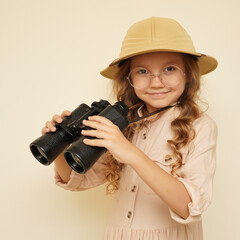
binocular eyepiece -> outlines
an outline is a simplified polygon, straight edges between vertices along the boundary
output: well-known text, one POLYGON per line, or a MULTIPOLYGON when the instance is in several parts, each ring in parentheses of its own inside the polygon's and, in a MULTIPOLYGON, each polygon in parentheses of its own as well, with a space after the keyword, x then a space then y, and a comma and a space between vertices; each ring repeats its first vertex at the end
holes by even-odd
POLYGON ((83 143, 83 141, 86 136, 81 135, 81 131, 88 128, 82 124, 82 121, 93 115, 97 115, 105 117, 113 122, 122 132, 127 127, 129 123, 126 117, 128 112, 128 108, 126 104, 122 102, 117 102, 112 106, 107 100, 101 100, 98 102, 93 102, 90 108, 87 104, 82 104, 72 112, 71 116, 65 118, 62 123, 56 125, 56 132, 49 132, 38 138, 30 144, 30 149, 35 158, 44 165, 50 165, 65 149, 64 156, 66 161, 72 169, 81 174, 86 173, 106 150, 106 148, 89 146, 83 143))

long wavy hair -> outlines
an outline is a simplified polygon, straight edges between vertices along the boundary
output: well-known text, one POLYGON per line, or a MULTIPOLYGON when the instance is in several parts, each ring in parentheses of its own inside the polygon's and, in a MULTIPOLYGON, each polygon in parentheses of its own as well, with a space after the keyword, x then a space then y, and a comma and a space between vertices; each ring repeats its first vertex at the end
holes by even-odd
MULTIPOLYGON (((180 113, 178 117, 171 122, 171 127, 173 134, 173 138, 167 141, 173 154, 165 156, 165 159, 170 158, 177 159, 171 166, 171 173, 174 177, 178 177, 178 170, 181 168, 183 159, 181 149, 194 139, 195 135, 195 131, 193 125, 193 121, 199 117, 201 113, 200 109, 197 103, 199 100, 198 94, 200 87, 200 75, 196 57, 186 54, 182 54, 184 65, 185 63, 185 70, 186 82, 184 91, 178 100, 178 108, 180 113)), ((137 97, 133 89, 126 79, 130 70, 130 60, 129 59, 121 63, 113 81, 113 93, 115 94, 117 101, 124 101, 129 107, 138 104, 143 104, 142 100, 137 97)), ((120 177, 123 165, 115 160, 109 152, 107 165, 108 167, 106 193, 112 193, 118 189, 120 177)), ((145 125, 143 120, 141 123, 130 124, 123 134, 131 141, 133 136, 134 132, 145 125)), ((137 108, 130 108, 128 115, 128 120, 130 121, 137 118, 137 108)), ((147 112, 146 108, 142 110, 147 112)))

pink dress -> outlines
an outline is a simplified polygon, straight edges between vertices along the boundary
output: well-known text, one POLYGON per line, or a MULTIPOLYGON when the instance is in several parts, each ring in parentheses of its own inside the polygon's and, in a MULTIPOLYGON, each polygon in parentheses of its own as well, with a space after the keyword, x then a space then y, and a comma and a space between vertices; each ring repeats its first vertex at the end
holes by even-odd
MULTIPOLYGON (((183 163, 178 180, 184 184, 191 197, 192 201, 189 205, 189 218, 183 219, 171 210, 142 180, 131 167, 125 164, 121 177, 119 190, 115 194, 115 203, 111 217, 104 236, 104 240, 191 240, 203 240, 201 215, 211 202, 212 194, 212 185, 215 168, 215 161, 217 129, 215 122, 206 114, 202 114, 202 116, 194 122, 196 134, 194 141, 182 150, 183 158, 183 163)), ((169 159, 165 160, 165 156, 171 153, 166 141, 173 138, 170 126, 171 121, 178 116, 178 109, 174 108, 168 110, 155 122, 148 122, 147 127, 137 132, 134 136, 133 143, 152 159, 156 164, 169 173, 171 169, 170 165, 175 159, 169 159)), ((102 158, 84 175, 80 175, 72 171, 71 178, 67 184, 63 183, 58 173, 56 172, 55 178, 58 185, 66 189, 76 191, 100 185, 105 182, 105 177, 102 170, 106 167, 102 158)))

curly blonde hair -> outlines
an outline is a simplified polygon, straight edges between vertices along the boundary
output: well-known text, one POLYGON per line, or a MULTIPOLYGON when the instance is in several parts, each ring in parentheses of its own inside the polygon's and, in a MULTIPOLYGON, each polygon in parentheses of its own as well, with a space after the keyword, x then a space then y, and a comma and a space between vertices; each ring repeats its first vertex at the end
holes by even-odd
MULTIPOLYGON (((194 139, 195 135, 195 131, 193 125, 193 121, 199 117, 201 113, 200 109, 197 103, 199 99, 198 94, 200 87, 200 75, 196 57, 186 54, 182 54, 183 60, 185 65, 186 83, 184 91, 180 97, 177 107, 179 108, 180 112, 179 116, 170 123, 174 138, 167 141, 172 151, 172 155, 167 155, 165 158, 171 157, 177 160, 171 165, 171 173, 174 177, 178 177, 178 171, 181 167, 183 158, 181 151, 181 149, 194 139)), ((124 101, 129 107, 142 102, 142 100, 137 97, 134 90, 126 80, 130 70, 130 60, 128 59, 120 64, 118 73, 115 76, 113 83, 113 91, 118 101, 124 101)), ((109 170, 107 176, 107 184, 106 189, 107 193, 112 193, 118 189, 121 172, 124 165, 116 161, 111 154, 108 154, 108 161, 107 165, 109 170)), ((134 132, 143 126, 143 122, 130 124, 123 134, 131 141, 134 132)), ((130 108, 128 115, 128 120, 130 121, 137 118, 137 108, 130 108)))

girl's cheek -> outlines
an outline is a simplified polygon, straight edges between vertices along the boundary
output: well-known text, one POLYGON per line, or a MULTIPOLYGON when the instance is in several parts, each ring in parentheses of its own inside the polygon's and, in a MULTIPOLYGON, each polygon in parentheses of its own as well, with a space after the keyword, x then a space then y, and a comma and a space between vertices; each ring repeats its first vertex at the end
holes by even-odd
POLYGON ((138 98, 142 99, 143 91, 134 89, 135 93, 136 94, 138 98))

